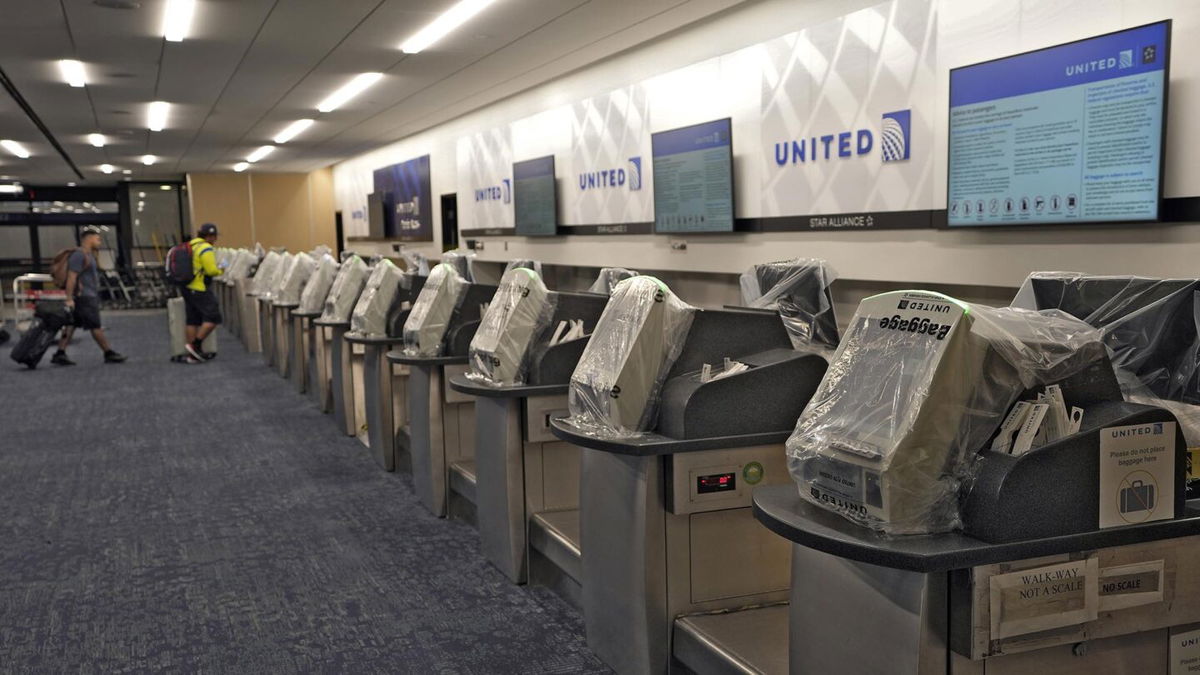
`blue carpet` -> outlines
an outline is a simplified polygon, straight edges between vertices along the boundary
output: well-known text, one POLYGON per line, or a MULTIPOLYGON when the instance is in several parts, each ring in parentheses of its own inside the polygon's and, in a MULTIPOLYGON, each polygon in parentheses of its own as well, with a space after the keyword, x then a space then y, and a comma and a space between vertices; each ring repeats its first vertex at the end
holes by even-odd
POLYGON ((0 672, 217 672, 586 673, 609 672, 584 644, 582 617, 546 589, 512 586, 479 555, 477 533, 467 524, 433 518, 420 505, 406 480, 379 470, 360 443, 336 432, 333 422, 222 329, 220 357, 209 364, 189 366, 169 363, 164 313, 105 316, 115 348, 131 356, 125 365, 104 365, 89 337, 78 340, 70 352, 80 365, 23 370, 0 352, 0 672))

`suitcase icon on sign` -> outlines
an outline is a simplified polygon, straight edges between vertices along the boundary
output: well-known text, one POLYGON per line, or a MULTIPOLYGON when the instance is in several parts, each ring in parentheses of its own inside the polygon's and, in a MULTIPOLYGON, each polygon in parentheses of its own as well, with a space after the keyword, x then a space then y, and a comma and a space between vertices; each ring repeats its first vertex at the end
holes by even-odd
POLYGON ((1129 487, 1120 489, 1120 513, 1130 513, 1153 510, 1155 503, 1155 485, 1145 485, 1142 480, 1134 480, 1129 487))

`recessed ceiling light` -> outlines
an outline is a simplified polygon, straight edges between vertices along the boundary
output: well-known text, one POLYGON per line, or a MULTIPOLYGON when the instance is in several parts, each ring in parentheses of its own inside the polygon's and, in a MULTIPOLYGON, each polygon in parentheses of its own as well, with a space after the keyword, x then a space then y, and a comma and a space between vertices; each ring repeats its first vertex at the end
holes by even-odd
POLYGON ((100 170, 105 174, 109 174, 113 173, 114 169, 113 165, 109 164, 100 164, 100 170))
POLYGON ((75 187, 77 183, 73 182, 68 182, 67 185, 69 187, 75 187))
POLYGON ((160 190, 164 191, 168 191, 172 189, 170 185, 160 185, 160 190))
POLYGON ((138 194, 139 198, 144 198, 146 197, 146 193, 144 192, 139 192, 138 194))
POLYGON ((132 174, 132 170, 128 169, 125 169, 121 172, 126 175, 132 174))
POLYGON ((28 158, 31 154, 21 144, 14 141, 5 139, 6 140, 0 140, 0 147, 2 147, 14 155, 22 159, 28 158))
POLYGON ((264 158, 275 150, 275 146, 269 145, 265 145, 258 148, 245 158, 247 162, 254 163, 264 158))
POLYGON ((158 159, 153 155, 148 154, 141 157, 141 161, 144 165, 149 166, 153 165, 158 159))
POLYGON ((77 60, 60 60, 58 63, 62 75, 65 81, 72 87, 84 87, 86 84, 86 78, 83 64, 77 60))
POLYGON ((24 190, 23 186, 19 184, 5 184, 0 186, 0 193, 13 194, 23 192, 24 190))
POLYGON ((358 75, 317 105, 318 112, 327 113, 333 111, 375 83, 382 77, 382 73, 372 72, 358 75))
POLYGON ((169 103, 162 101, 156 101, 149 104, 147 122, 148 128, 152 131, 161 131, 165 128, 170 107, 169 103))
POLYGON ((87 136, 88 141, 92 146, 100 148, 105 146, 106 142, 105 136, 99 133, 92 133, 87 136))
POLYGON ((238 163, 233 166, 233 170, 236 172, 242 172, 246 170, 250 166, 248 162, 243 161, 238 163))
POLYGON ((164 39, 169 42, 181 42, 189 33, 195 6, 194 0, 167 0, 163 17, 162 31, 164 39))
POLYGON ((286 143, 305 130, 314 123, 314 119, 302 119, 296 121, 289 125, 276 136, 273 139, 275 143, 280 144, 286 143))
POLYGON ((400 47, 405 54, 416 54, 427 48, 469 20, 494 2, 494 0, 461 0, 447 10, 403 43, 400 47))

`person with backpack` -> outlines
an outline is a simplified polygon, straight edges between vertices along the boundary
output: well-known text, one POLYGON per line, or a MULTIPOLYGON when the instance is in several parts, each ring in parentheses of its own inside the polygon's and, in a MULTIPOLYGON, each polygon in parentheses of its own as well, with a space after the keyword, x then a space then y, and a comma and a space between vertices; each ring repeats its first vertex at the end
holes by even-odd
MULTIPOLYGON (((207 283, 208 278, 219 276, 224 272, 217 264, 214 245, 218 237, 216 224, 206 223, 199 228, 196 236, 185 245, 190 252, 190 267, 181 261, 170 272, 173 279, 180 283, 186 282, 181 291, 185 303, 186 317, 186 340, 185 347, 193 364, 213 359, 217 354, 203 351, 202 345, 204 340, 222 321, 218 301, 207 283)), ((173 261, 175 256, 168 255, 173 261)))
POLYGON ((103 352, 105 363, 122 363, 127 358, 113 350, 105 335, 101 321, 99 291, 100 283, 96 255, 101 246, 102 239, 100 229, 88 227, 81 232, 79 248, 62 251, 55 257, 51 269, 55 282, 66 291, 66 306, 72 313, 73 325, 65 328, 57 349, 50 362, 60 366, 76 365, 68 356, 66 351, 76 327, 90 331, 93 338, 103 352))

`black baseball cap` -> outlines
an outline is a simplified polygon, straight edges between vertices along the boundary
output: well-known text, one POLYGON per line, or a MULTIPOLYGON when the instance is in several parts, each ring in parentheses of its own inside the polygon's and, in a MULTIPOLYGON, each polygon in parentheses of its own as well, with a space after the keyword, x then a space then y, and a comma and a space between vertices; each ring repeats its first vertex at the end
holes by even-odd
POLYGON ((205 223, 199 228, 198 235, 201 238, 218 235, 218 229, 216 225, 212 223, 205 223))

